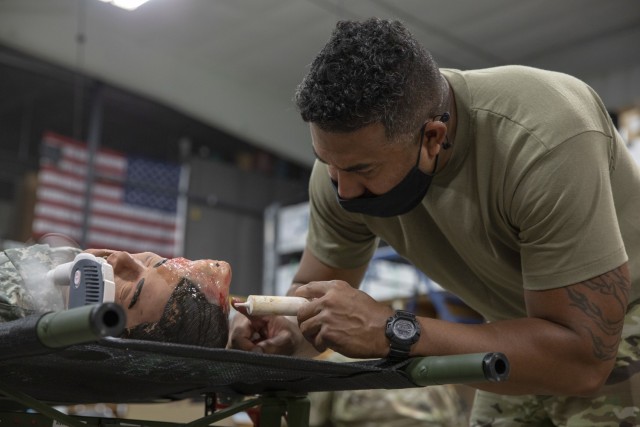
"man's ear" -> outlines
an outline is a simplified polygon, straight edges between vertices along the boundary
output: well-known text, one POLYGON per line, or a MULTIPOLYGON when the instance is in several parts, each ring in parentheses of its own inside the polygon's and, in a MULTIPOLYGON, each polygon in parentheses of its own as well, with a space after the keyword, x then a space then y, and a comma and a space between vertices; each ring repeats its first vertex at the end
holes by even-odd
POLYGON ((446 135, 447 133, 447 127, 442 121, 433 121, 432 122, 428 122, 424 130, 425 134, 424 135, 425 144, 430 158, 434 158, 443 148, 443 144, 447 143, 446 135))

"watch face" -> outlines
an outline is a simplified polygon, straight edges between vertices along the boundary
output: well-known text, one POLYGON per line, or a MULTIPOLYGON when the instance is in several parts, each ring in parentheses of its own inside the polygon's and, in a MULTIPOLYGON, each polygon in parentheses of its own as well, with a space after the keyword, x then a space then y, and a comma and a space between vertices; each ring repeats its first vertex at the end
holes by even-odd
POLYGON ((394 334, 399 338, 404 340, 412 338, 415 335, 416 329, 414 325, 411 321, 402 319, 397 319, 393 324, 393 330, 394 334))

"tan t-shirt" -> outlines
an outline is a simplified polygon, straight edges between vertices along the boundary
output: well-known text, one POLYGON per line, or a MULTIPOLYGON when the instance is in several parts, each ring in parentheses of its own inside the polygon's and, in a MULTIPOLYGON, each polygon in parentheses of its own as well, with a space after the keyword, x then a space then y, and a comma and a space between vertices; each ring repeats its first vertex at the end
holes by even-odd
POLYGON ((458 121, 452 155, 446 167, 435 176, 428 192, 420 205, 405 215, 389 218, 379 218, 345 212, 338 204, 324 164, 315 163, 310 182, 310 206, 311 212, 308 246, 315 256, 328 265, 341 268, 358 267, 368 262, 381 238, 442 286, 458 295, 469 305, 490 320, 526 316, 522 289, 545 290, 577 283, 614 269, 629 259, 632 278, 632 300, 640 298, 640 171, 614 127, 601 100, 587 85, 568 75, 519 66, 506 66, 475 71, 442 70, 456 97, 458 121))

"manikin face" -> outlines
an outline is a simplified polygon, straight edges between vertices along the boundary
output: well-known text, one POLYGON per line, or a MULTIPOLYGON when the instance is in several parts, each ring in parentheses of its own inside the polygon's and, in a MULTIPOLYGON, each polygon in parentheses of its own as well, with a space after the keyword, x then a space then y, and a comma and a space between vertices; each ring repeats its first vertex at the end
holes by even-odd
POLYGON ((228 292, 232 274, 228 263, 214 260, 204 260, 190 261, 183 258, 167 259, 150 252, 131 254, 127 252, 99 249, 90 249, 86 251, 97 257, 104 257, 113 268, 115 285, 115 302, 119 304, 124 308, 127 315, 127 328, 148 322, 157 322, 161 317, 170 296, 182 278, 187 278, 199 286, 200 290, 210 303, 220 306, 224 312, 228 314, 228 292))

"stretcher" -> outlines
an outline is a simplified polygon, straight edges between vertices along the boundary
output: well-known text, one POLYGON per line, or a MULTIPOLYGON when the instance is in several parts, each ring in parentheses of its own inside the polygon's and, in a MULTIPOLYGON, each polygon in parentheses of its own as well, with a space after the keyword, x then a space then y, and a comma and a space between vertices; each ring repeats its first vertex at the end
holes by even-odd
MULTIPOLYGON (((151 427, 186 426, 193 427, 208 426, 234 414, 256 406, 260 408, 260 427, 279 427, 284 416, 289 426, 308 426, 309 402, 306 396, 308 392, 323 391, 373 389, 398 389, 448 383, 475 383, 485 381, 506 381, 509 371, 508 359, 500 353, 483 353, 468 355, 414 358, 398 363, 392 363, 384 359, 344 363, 166 343, 113 338, 121 323, 113 320, 114 313, 102 312, 97 315, 110 323, 99 327, 85 320, 57 319, 62 326, 58 327, 50 314, 38 317, 34 316, 0 325, 0 425, 21 426, 147 426, 151 427), (54 409, 58 405, 101 403, 157 403, 203 397, 205 403, 204 416, 186 424, 111 418, 71 416, 54 409), (221 410, 216 404, 220 395, 233 403, 221 410), (71 343, 79 336, 84 343, 71 343)), ((84 309, 84 319, 89 309, 84 309)))

